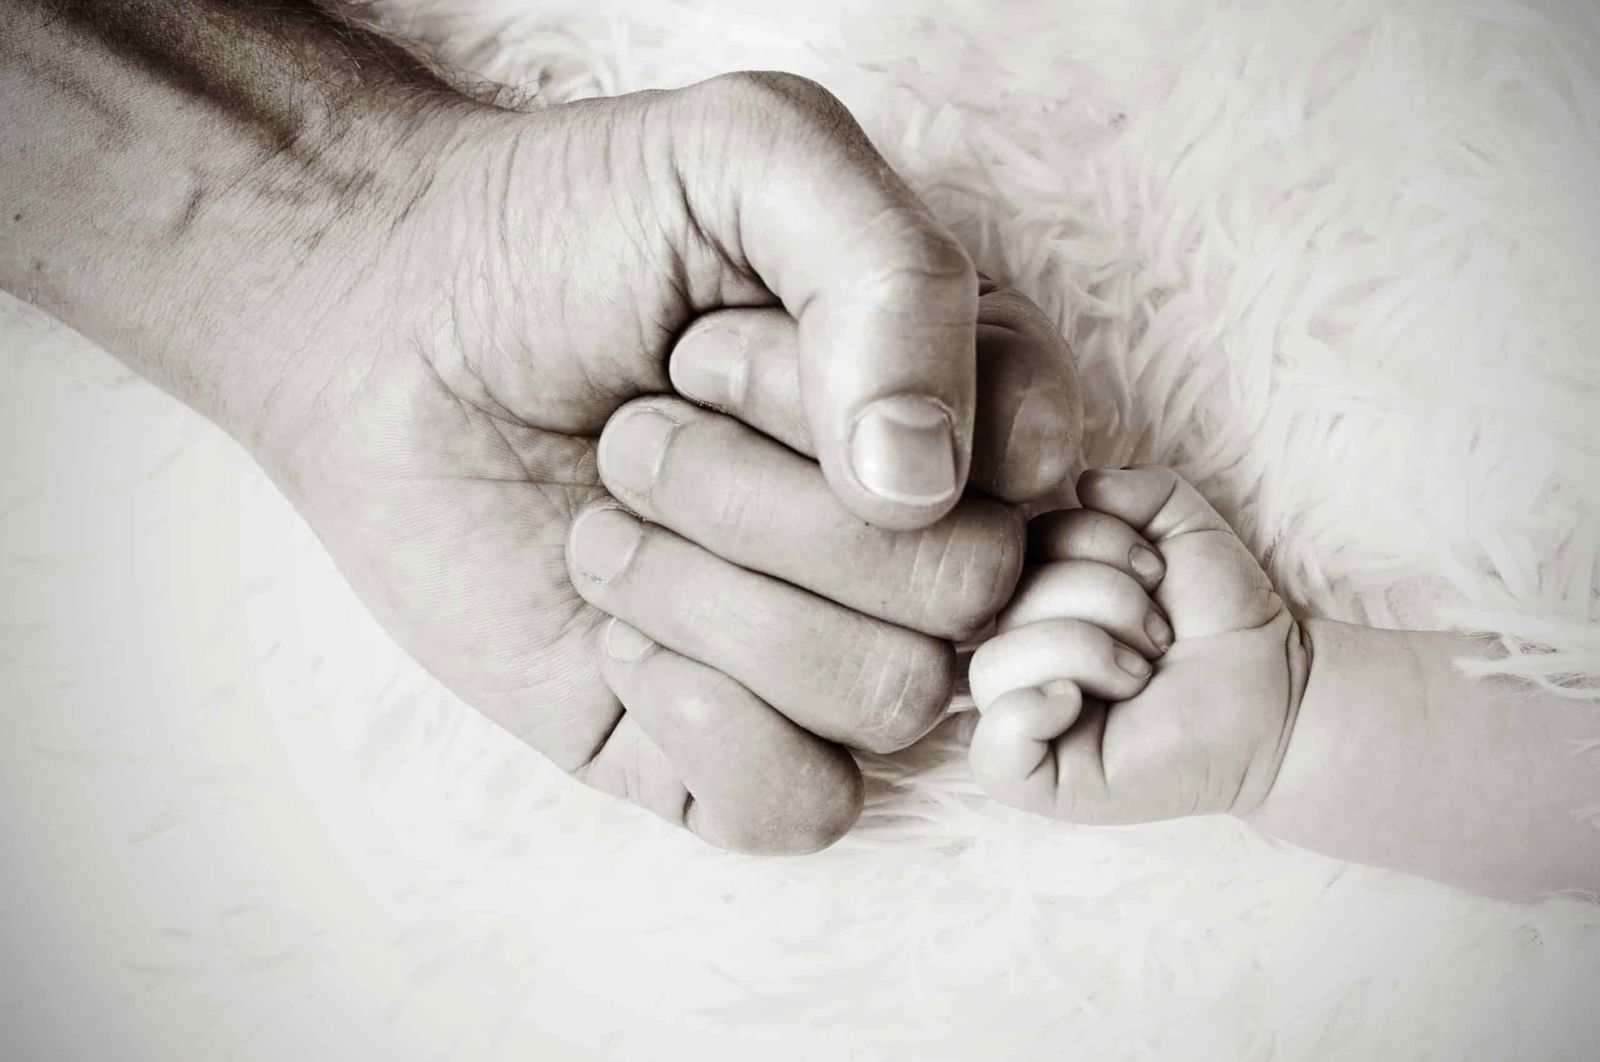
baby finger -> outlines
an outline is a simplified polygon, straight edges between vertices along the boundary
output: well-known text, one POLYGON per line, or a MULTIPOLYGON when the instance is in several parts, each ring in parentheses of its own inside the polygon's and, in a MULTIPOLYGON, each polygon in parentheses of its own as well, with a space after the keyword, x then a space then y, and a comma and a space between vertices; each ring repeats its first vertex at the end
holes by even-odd
POLYGON ((1080 620, 1051 618, 1008 630, 980 646, 972 657, 969 678, 973 699, 983 711, 1008 691, 1036 687, 1063 680, 1080 686, 1090 694, 1110 700, 1125 700, 1142 691, 1152 672, 1152 665, 1139 653, 1116 641, 1100 626, 1080 620))
POLYGON ((1048 814, 1056 805, 1059 772, 1055 748, 1056 740, 1076 722, 1084 704, 1080 690, 1069 685, 1050 697, 1035 689, 1017 689, 1002 696, 985 711, 974 730, 968 756, 975 781, 994 798, 1011 806, 1048 814))
POLYGON ((1157 603, 1132 576, 1105 564, 1084 560, 1068 560, 1045 564, 1025 571, 1011 602, 996 620, 1000 632, 1045 618, 1063 617, 1083 620, 1106 629, 1113 637, 1153 659, 1165 653, 1174 640, 1172 628, 1157 603))
POLYGON ((1094 561, 1120 570, 1136 579, 1147 592, 1153 593, 1160 583, 1165 570, 1164 562, 1159 554, 1137 530, 1116 516, 1090 509, 1074 508, 1044 513, 1030 521, 1028 528, 1028 549, 1030 563, 1043 563, 1070 560, 1094 561))

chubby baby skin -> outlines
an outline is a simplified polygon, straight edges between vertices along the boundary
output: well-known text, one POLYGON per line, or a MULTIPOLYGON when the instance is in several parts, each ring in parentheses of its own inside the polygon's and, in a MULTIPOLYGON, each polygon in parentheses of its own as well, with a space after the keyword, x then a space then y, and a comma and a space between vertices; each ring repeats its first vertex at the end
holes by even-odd
POLYGON ((1456 671, 1455 660, 1494 653, 1487 643, 1439 632, 1379 630, 1320 620, 1297 621, 1243 542, 1195 489, 1168 468, 1087 471, 1077 483, 1081 507, 1042 514, 1029 524, 1030 568, 970 667, 972 692, 981 714, 972 736, 970 763, 980 785, 1001 802, 1077 824, 1126 824, 1199 814, 1231 813, 1282 839, 1335 857, 1406 871, 1495 896, 1524 900, 1562 891, 1591 897, 1600 892, 1600 766, 1589 751, 1600 734, 1600 713, 1592 703, 1543 695, 1508 680, 1470 680, 1456 671))
MULTIPOLYGON (((1494 655, 1493 643, 1437 632, 1379 630, 1294 615, 1243 542, 1195 488, 1169 469, 1153 467, 1085 472, 1077 481, 1078 506, 1043 512, 1028 522, 1027 557, 1013 594, 994 597, 997 633, 972 656, 969 681, 980 713, 972 732, 970 763, 980 785, 1001 802, 1074 823, 1114 826, 1198 814, 1234 814, 1277 838, 1338 858, 1409 872, 1496 896, 1525 899, 1556 892, 1600 893, 1600 766, 1590 751, 1600 734, 1600 709, 1503 680, 1466 679, 1454 662, 1494 655)), ((1071 387, 1070 356, 1039 311, 1016 293, 990 289, 981 298, 978 436, 971 483, 977 493, 919 539, 868 527, 811 490, 765 490, 759 510, 746 513, 736 555, 793 587, 815 589, 895 624, 962 638, 989 614, 932 615, 942 607, 901 576, 891 580, 905 600, 852 596, 881 580, 884 557, 910 558, 912 576, 961 570, 970 581, 992 572, 1011 547, 1000 523, 960 537, 961 550, 925 548, 977 507, 1031 494, 1064 474, 1060 439, 1026 440, 1004 430, 1041 380, 1071 387), (1036 362, 1048 354, 1061 360, 1059 374, 1036 362)), ((574 584, 592 605, 616 618, 599 630, 603 677, 640 732, 687 764, 680 781, 639 801, 671 818, 682 808, 749 800, 750 789, 719 784, 717 763, 741 762, 758 777, 767 771, 750 730, 811 724, 802 700, 772 694, 773 713, 752 707, 712 725, 677 695, 708 654, 730 650, 750 691, 787 678, 812 687, 829 672, 825 640, 803 659, 695 642, 690 628, 663 620, 671 595, 643 591, 629 602, 573 569, 574 584)), ((707 323, 759 332, 778 327, 786 341, 755 343, 732 372, 707 373, 675 352, 670 376, 682 397, 719 411, 748 430, 717 430, 714 445, 770 487, 780 462, 803 478, 815 451, 804 423, 792 327, 770 311, 732 310, 707 323)), ((705 484, 669 513, 665 495, 631 489, 627 472, 640 409, 671 412, 673 454, 652 459, 664 470, 698 443, 695 407, 673 398, 645 398, 625 406, 609 422, 600 441, 600 472, 611 495, 659 535, 663 525, 694 535, 694 505, 730 505, 751 492, 705 484)), ((619 792, 649 773, 634 759, 598 760, 586 781, 619 792)), ((695 607, 728 611, 737 599, 720 589, 695 607)), ((883 692, 873 687, 828 693, 874 701, 883 692)), ((805 626, 752 610, 752 623, 805 626)), ((896 672, 915 685, 915 661, 896 672)))
POLYGON ((998 622, 999 634, 979 648, 970 665, 973 694, 983 714, 973 736, 970 761, 980 783, 1005 803, 1076 822, 1103 824, 1135 822, 1195 814, 1252 812, 1267 798, 1282 762, 1309 670, 1302 630, 1242 542, 1192 487, 1167 469, 1088 471, 1078 482, 1081 507, 1044 514, 1030 526, 1031 567, 998 622))

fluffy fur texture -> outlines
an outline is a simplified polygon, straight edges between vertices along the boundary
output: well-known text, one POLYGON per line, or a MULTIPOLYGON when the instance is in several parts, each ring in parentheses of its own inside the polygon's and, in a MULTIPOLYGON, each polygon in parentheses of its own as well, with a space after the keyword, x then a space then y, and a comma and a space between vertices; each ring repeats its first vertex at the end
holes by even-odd
MULTIPOLYGON (((1592 1057, 1600 1038, 1600 910, 1574 903, 1515 908, 1273 846, 1227 819, 1084 831, 1016 815, 978 799, 948 735, 897 758, 872 758, 870 806, 857 834, 816 858, 765 862, 724 855, 575 786, 454 700, 398 652, 354 600, 306 528, 232 444, 62 329, 6 304, 0 512, 6 571, 0 761, 0 947, 7 956, 0 1055, 19 1058, 846 1058, 1527 1059, 1592 1057)), ((1487 632, 1512 651, 1500 669, 1575 697, 1600 687, 1600 124, 1600 15, 1589 5, 1401 2, 942 2, 751 4, 390 0, 388 22, 479 73, 559 98, 685 83, 729 68, 785 67, 831 86, 991 273, 1012 279, 1060 321, 1085 366, 1091 463, 1174 462, 1241 528, 1298 607, 1334 618, 1487 632)))

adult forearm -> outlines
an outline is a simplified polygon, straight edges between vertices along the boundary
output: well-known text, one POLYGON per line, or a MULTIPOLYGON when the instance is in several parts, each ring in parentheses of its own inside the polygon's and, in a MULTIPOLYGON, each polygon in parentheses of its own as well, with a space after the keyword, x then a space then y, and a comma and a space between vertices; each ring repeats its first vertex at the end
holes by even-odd
POLYGON ((1600 772, 1592 744, 1600 735, 1600 707, 1542 696, 1508 680, 1471 680, 1454 671, 1452 660, 1493 650, 1460 637, 1437 633, 1387 631, 1314 620, 1309 626, 1313 655, 1311 676, 1278 781, 1254 821, 1266 831, 1303 847, 1353 861, 1400 869, 1496 895, 1523 899, 1566 889, 1600 892, 1600 772))
POLYGON ((317 327, 338 297, 337 278, 304 267, 311 258, 359 269, 372 241, 356 238, 345 218, 402 201, 420 177, 401 150, 419 112, 454 94, 405 53, 304 1, 259 5, 228 0, 113 0, 95 3, 0 0, 0 113, 0 284, 94 338, 152 379, 240 434, 252 433, 261 394, 307 344, 283 311, 304 331, 317 327))

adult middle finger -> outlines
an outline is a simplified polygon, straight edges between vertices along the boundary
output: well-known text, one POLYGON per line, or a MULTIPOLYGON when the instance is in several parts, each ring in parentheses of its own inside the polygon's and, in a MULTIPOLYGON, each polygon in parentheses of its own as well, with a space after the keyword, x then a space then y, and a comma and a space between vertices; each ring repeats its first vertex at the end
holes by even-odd
POLYGON ((608 422, 599 445, 599 468, 606 488, 635 511, 738 566, 802 587, 852 610, 941 637, 962 640, 983 626, 1008 600, 1018 578, 1025 550, 1021 513, 1015 507, 970 494, 934 526, 910 531, 893 531, 869 525, 852 514, 836 499, 815 463, 729 417, 672 397, 650 396, 626 405, 608 422))
POLYGON ((660 645, 723 673, 815 735, 873 751, 893 751, 921 737, 943 716, 954 682, 954 651, 948 642, 860 613, 768 575, 739 566, 655 524, 602 500, 580 511, 569 533, 567 559, 574 587, 592 605, 634 627, 660 645))

